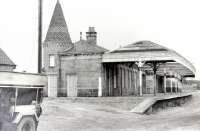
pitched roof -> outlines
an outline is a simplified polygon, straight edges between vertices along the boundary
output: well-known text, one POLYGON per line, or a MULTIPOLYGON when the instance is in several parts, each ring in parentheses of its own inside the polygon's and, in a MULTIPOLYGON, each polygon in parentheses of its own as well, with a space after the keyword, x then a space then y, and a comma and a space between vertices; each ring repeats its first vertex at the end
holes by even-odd
POLYGON ((59 44, 61 46, 65 46, 67 49, 71 44, 72 42, 69 34, 67 26, 63 13, 61 6, 59 2, 58 0, 54 10, 49 27, 44 44, 50 43, 55 44, 59 44))
POLYGON ((120 48, 110 52, 113 52, 111 53, 122 52, 126 52, 133 51, 137 52, 144 51, 165 51, 169 50, 165 47, 157 44, 150 41, 138 41, 140 42, 133 43, 126 46, 120 48))
POLYGON ((0 65, 5 65, 16 66, 12 60, 6 55, 4 51, 0 48, 0 65))
POLYGON ((108 51, 108 50, 95 44, 90 44, 85 40, 79 40, 78 42, 74 43, 74 46, 70 49, 63 52, 65 54, 96 54, 103 53, 107 51, 108 51))

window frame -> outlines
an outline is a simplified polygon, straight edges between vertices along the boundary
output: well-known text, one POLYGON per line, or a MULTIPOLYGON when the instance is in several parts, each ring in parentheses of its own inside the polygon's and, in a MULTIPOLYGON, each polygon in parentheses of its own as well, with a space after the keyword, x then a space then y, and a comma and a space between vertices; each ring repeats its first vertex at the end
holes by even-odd
POLYGON ((55 67, 55 55, 51 54, 49 56, 49 67, 52 67, 50 68, 55 67))

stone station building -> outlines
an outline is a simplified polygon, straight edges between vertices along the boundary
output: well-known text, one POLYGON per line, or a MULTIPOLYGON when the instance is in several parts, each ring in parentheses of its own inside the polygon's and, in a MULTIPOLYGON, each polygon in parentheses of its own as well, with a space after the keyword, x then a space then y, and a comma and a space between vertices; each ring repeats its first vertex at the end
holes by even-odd
POLYGON ((82 35, 79 41, 74 43, 71 40, 59 0, 55 7, 53 14, 45 40, 43 44, 43 71, 48 75, 48 85, 47 94, 51 97, 64 96, 68 97, 87 96, 122 96, 137 95, 162 93, 173 92, 180 92, 182 87, 182 80, 186 77, 195 77, 195 68, 189 61, 174 51, 150 41, 141 41, 125 46, 113 51, 109 51, 101 46, 97 45, 97 33, 93 27, 89 27, 89 29, 86 33, 86 40, 82 39, 82 35))

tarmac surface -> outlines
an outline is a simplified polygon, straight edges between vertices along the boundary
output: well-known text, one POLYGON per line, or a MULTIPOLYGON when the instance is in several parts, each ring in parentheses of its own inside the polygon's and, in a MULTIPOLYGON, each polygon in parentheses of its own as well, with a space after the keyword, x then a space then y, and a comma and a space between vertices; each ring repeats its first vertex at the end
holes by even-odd
POLYGON ((93 98, 55 98, 57 99, 46 98, 44 99, 43 108, 43 113, 41 117, 39 122, 38 131, 95 131, 144 131, 196 131, 200 130, 200 92, 195 92, 193 96, 192 100, 181 106, 177 107, 172 107, 161 110, 155 114, 147 115, 142 115, 129 112, 131 109, 145 98, 139 97, 115 97, 93 98))

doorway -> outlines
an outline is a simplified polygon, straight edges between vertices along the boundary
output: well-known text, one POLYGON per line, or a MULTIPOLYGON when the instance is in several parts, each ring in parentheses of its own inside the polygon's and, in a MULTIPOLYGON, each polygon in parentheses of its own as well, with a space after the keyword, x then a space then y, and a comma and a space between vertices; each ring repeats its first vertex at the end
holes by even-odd
POLYGON ((67 79, 67 96, 70 97, 77 97, 77 75, 73 74, 68 75, 68 73, 66 77, 67 79))

